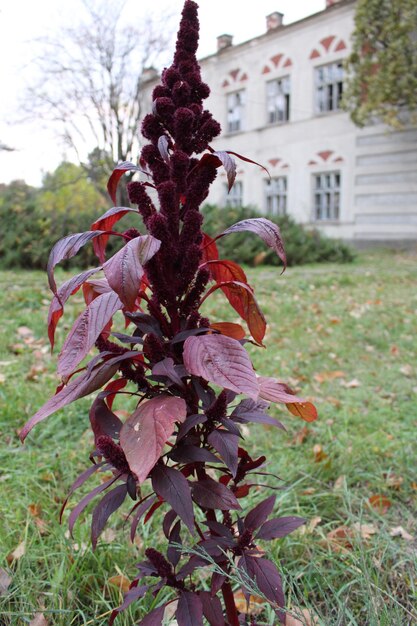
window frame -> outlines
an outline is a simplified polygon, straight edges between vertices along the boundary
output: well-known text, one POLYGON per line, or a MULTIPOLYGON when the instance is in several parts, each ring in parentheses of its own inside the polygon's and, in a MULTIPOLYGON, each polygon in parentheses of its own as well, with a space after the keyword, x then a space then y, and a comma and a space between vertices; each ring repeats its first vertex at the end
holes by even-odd
POLYGON ((233 187, 228 191, 228 183, 223 183, 224 193, 223 208, 239 208, 243 206, 243 183, 240 179, 234 182, 233 187))
POLYGON ((317 223, 340 223, 341 209, 341 195, 342 173, 340 170, 330 170, 326 171, 314 172, 312 175, 313 196, 312 203, 313 208, 312 213, 313 221, 317 223), (320 179, 320 184, 317 185, 318 179, 320 179), (329 177, 329 181, 326 181, 327 177, 329 177))
POLYGON ((279 175, 273 177, 270 179, 264 179, 264 196, 265 202, 264 202, 266 214, 275 217, 280 217, 288 214, 288 175, 279 175))
POLYGON ((340 105, 343 97, 345 74, 343 64, 343 60, 338 60, 315 66, 314 69, 314 110, 316 115, 325 115, 331 113, 343 112, 340 105), (331 67, 333 72, 337 71, 341 72, 341 81, 336 74, 333 80, 319 80, 319 72, 323 71, 328 73, 331 67), (318 97, 322 88, 323 98, 318 97), (326 108, 321 109, 321 99, 324 107, 326 104, 326 108))
POLYGON ((244 130, 245 117, 246 101, 246 89, 244 88, 226 94, 226 130, 227 134, 231 134, 241 132, 244 130), (232 111, 240 111, 239 117, 236 121, 230 120, 231 108, 229 104, 230 99, 233 98, 244 95, 239 106, 234 108, 232 111), (237 124, 237 126, 233 128, 233 124, 237 124))
POLYGON ((291 103, 291 74, 286 74, 269 80, 265 82, 266 88, 266 115, 267 119, 266 121, 267 125, 278 124, 283 124, 290 121, 291 103), (283 109, 280 110, 283 112, 283 118, 281 119, 276 114, 280 111, 276 107, 274 111, 270 111, 269 107, 269 103, 271 99, 275 98, 280 95, 283 97, 285 103, 283 109), (273 84, 277 84, 283 86, 281 93, 273 94, 268 94, 269 86, 273 84), (273 117, 275 113, 275 118, 271 120, 271 114, 273 117), (284 88, 287 84, 287 90, 284 88))

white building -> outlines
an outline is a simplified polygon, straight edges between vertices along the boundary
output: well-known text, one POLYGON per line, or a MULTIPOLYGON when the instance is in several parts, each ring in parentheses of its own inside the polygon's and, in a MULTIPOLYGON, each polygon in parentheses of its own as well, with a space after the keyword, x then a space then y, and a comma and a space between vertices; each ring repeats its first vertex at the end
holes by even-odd
POLYGON ((271 180, 260 168, 238 160, 238 176, 232 191, 227 196, 226 177, 221 174, 214 184, 208 201, 217 204, 253 205, 265 212, 274 214, 286 212, 300 222, 318 227, 329 235, 364 244, 371 242, 411 242, 417 238, 417 128, 393 131, 378 123, 359 130, 339 107, 343 86, 343 61, 349 52, 350 40, 354 20, 355 0, 327 0, 327 9, 289 25, 282 25, 282 14, 277 12, 267 16, 266 32, 244 43, 233 45, 231 35, 223 35, 218 38, 218 52, 200 60, 204 80, 209 84, 212 93, 206 105, 223 127, 222 135, 211 144, 215 150, 233 150, 265 165, 271 174, 271 180))

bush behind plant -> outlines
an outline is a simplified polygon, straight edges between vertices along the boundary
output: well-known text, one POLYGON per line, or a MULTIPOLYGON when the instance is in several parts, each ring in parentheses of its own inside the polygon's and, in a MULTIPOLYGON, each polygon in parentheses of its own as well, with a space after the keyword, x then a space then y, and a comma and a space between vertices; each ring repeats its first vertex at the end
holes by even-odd
MULTIPOLYGON (((285 245, 288 265, 297 265, 326 262, 345 263, 352 262, 355 258, 355 252, 351 247, 339 240, 329 238, 322 234, 316 229, 307 229, 288 215, 280 216, 274 216, 268 215, 268 219, 278 225, 281 231, 285 245)), ((251 265, 255 264, 278 265, 278 259, 271 249, 265 252, 265 248, 258 239, 250 237, 248 233, 237 233, 231 238, 221 238, 217 244, 222 256, 237 262, 251 265)), ((262 217, 261 213, 252 207, 228 207, 222 208, 208 204, 203 207, 205 233, 211 236, 223 231, 232 224, 241 220, 262 217)))

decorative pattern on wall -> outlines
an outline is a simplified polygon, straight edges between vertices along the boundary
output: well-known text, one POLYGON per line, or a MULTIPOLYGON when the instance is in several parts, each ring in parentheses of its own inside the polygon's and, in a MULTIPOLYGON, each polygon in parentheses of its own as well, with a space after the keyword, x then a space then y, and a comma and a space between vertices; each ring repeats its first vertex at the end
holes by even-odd
POLYGON ((313 59, 318 58, 324 56, 329 53, 339 52, 346 49, 347 45, 343 39, 338 39, 336 36, 332 35, 322 39, 316 47, 312 49, 308 58, 313 59))
POLYGON ((238 67, 237 69, 230 71, 227 76, 224 80, 222 84, 223 89, 224 88, 234 85, 235 87, 236 83, 238 83, 246 81, 248 79, 248 75, 240 69, 238 67))
POLYGON ((268 160, 269 165, 273 168, 276 168, 285 169, 289 168, 289 164, 284 162, 283 161, 281 158, 272 158, 268 160))
POLYGON ((319 165, 325 163, 340 163, 344 162, 343 157, 337 155, 331 150, 324 150, 317 153, 314 158, 307 163, 311 166, 319 165))
POLYGON ((284 68, 288 68, 292 66, 292 60, 283 53, 279 53, 271 57, 267 64, 263 67, 262 74, 266 74, 278 69, 284 68))

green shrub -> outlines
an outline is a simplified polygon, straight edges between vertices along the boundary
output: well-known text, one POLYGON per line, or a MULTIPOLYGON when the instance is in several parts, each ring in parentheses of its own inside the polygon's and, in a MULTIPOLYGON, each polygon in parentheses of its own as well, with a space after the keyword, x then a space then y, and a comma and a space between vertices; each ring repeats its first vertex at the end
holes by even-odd
MULTIPOLYGON (((352 262, 355 257, 355 252, 347 245, 341 241, 324 236, 317 229, 310 230, 297 223, 289 216, 272 217, 268 214, 268 218, 280 227, 284 241, 288 261, 288 265, 298 265, 310 263, 331 262, 341 263, 352 262)), ((277 265, 279 261, 273 251, 266 252, 262 241, 257 238, 251 238, 249 234, 242 232, 220 239, 217 243, 221 256, 235 261, 239 263, 277 265)), ((202 210, 204 215, 204 231, 211 236, 215 236, 223 231, 232 224, 240 220, 263 216, 252 207, 220 208, 213 205, 205 205, 202 210)))

